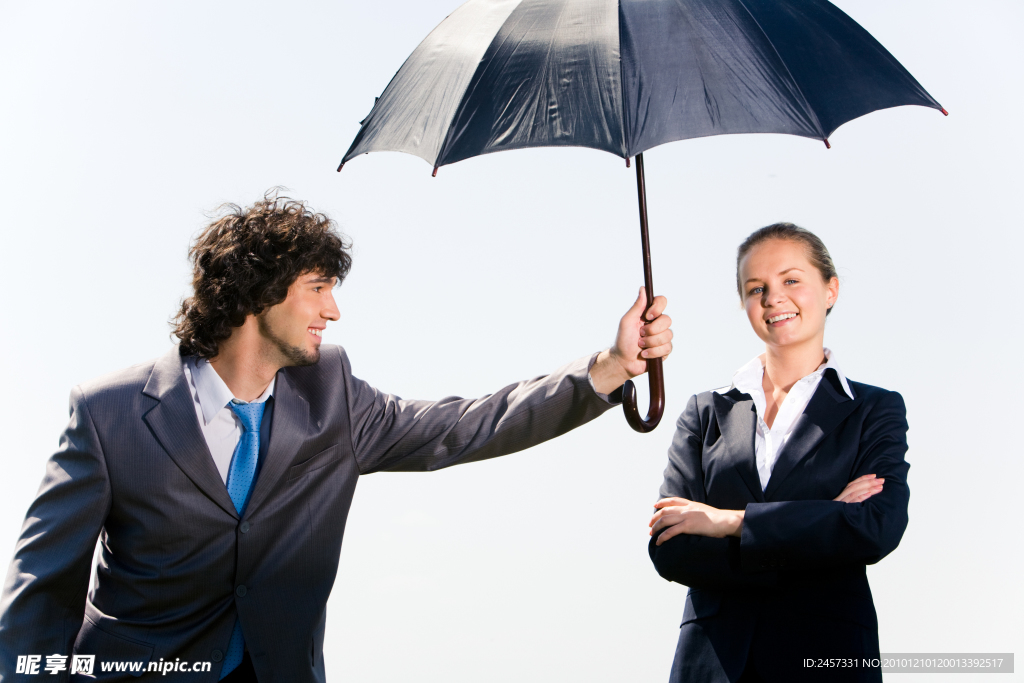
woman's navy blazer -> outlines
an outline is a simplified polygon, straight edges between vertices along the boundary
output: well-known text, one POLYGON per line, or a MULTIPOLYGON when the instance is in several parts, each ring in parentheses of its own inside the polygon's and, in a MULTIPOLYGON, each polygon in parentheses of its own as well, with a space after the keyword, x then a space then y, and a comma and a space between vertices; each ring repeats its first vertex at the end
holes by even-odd
MULTIPOLYGON (((825 657, 878 657, 877 619, 866 575, 866 565, 879 561, 898 546, 908 521, 906 410, 900 394, 850 381, 854 400, 845 394, 835 371, 829 367, 779 455, 766 488, 762 491, 755 463, 755 410, 752 398, 734 388, 726 393, 706 392, 692 398, 678 421, 660 496, 686 498, 719 508, 746 510, 741 536, 722 539, 681 534, 658 546, 651 539, 649 553, 661 577, 689 586, 671 681, 736 682, 749 660, 765 680, 822 680, 823 671, 806 668, 804 660, 825 657), (868 473, 885 479, 883 490, 862 503, 847 504, 833 501, 850 481, 868 473)), ((856 668, 828 671, 826 680, 881 680, 879 669, 865 670, 859 660, 856 668)))

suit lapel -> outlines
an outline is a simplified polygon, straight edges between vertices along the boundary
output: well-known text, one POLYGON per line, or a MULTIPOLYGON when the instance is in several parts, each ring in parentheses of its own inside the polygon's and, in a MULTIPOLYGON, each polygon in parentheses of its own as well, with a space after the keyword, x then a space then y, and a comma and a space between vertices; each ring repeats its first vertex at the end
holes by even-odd
POLYGON ((714 408, 728 454, 735 464, 734 468, 739 474, 756 502, 764 502, 765 498, 756 469, 755 450, 754 445, 756 422, 756 413, 753 400, 748 395, 733 389, 725 394, 713 393, 714 408))
POLYGON ((234 517, 238 516, 215 464, 199 425, 191 393, 182 368, 182 361, 176 346, 156 362, 143 392, 159 402, 142 417, 167 453, 182 471, 212 500, 234 517))
POLYGON ((266 458, 261 467, 252 496, 245 510, 246 516, 251 516, 252 512, 263 502, 278 483, 292 462, 297 449, 305 441, 309 415, 309 405, 307 400, 298 392, 285 371, 278 372, 274 393, 274 403, 270 439, 266 452, 266 458))
POLYGON ((860 405, 859 399, 850 399, 844 391, 834 370, 828 368, 803 413, 794 425, 792 433, 779 455, 764 493, 766 499, 770 500, 779 488, 782 482, 802 460, 809 456, 823 439, 830 433, 860 405))

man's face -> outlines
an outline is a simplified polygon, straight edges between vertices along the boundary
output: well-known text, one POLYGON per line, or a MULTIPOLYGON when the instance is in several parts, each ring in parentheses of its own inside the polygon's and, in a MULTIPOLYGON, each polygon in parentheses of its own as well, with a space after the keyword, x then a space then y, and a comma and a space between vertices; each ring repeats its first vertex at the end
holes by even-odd
POLYGON ((337 279, 314 273, 306 273, 299 276, 289 289, 285 300, 261 313, 257 318, 260 334, 270 345, 273 352, 280 355, 280 366, 300 366, 313 365, 319 361, 321 336, 328 320, 337 321, 340 315, 333 296, 333 289, 337 279))

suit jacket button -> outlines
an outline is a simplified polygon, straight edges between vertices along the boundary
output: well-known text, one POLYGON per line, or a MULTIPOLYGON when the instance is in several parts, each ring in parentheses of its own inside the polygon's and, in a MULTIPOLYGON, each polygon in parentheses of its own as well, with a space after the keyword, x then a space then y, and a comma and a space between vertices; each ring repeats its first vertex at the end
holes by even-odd
POLYGON ((223 653, 219 650, 213 650, 211 654, 211 658, 212 662, 218 662, 222 661, 223 657, 223 653))
POLYGON ((241 533, 245 534, 249 531, 250 527, 249 523, 246 521, 241 523, 240 528, 241 533))
POLYGON ((243 585, 239 585, 235 590, 236 595, 239 597, 245 597, 247 593, 247 588, 243 585))

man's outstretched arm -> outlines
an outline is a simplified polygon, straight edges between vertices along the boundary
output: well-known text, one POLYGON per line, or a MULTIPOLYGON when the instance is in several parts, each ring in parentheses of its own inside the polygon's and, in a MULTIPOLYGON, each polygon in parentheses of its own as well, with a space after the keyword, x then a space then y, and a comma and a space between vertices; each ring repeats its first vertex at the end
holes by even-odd
POLYGON ((522 450, 558 436, 599 416, 614 404, 606 397, 616 392, 626 380, 646 372, 646 359, 667 357, 672 351, 671 319, 663 314, 667 301, 658 296, 644 321, 645 294, 642 289, 636 302, 619 322, 613 347, 578 360, 544 376, 506 386, 495 393, 476 399, 449 397, 436 402, 405 400, 379 391, 352 376, 346 355, 342 360, 352 426, 352 445, 361 472, 434 470, 456 464, 486 459, 522 450))

